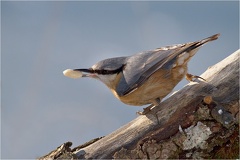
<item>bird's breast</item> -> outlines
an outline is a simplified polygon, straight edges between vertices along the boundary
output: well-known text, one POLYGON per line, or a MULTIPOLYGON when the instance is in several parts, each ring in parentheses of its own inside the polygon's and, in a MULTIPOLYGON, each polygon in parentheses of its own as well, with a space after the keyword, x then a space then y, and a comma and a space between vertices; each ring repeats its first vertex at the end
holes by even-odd
POLYGON ((179 67, 175 67, 170 70, 161 69, 157 71, 148 78, 143 85, 142 85, 138 88, 132 92, 128 94, 123 96, 119 96, 114 89, 111 89, 114 95, 121 101, 126 104, 137 106, 140 106, 153 103, 154 100, 158 98, 162 99, 163 98, 169 94, 172 90, 183 78, 187 72, 187 67, 185 66, 177 66, 179 67))

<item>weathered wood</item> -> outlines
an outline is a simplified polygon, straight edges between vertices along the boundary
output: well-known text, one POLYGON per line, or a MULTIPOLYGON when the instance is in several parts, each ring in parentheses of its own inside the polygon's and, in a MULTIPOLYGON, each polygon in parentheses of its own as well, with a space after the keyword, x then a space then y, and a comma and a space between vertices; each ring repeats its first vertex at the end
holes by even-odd
POLYGON ((46 155, 39 158, 39 160, 49 159, 47 160, 60 158, 63 159, 73 159, 71 158, 75 159, 78 158, 74 155, 76 154, 72 154, 71 151, 72 142, 67 142, 63 144, 56 149, 52 151, 46 155))
POLYGON ((96 159, 105 158, 120 158, 125 159, 130 158, 134 159, 139 158, 237 158, 239 146, 238 134, 239 96, 239 58, 240 50, 238 50, 231 55, 215 65, 209 68, 201 75, 207 82, 198 80, 190 83, 182 89, 174 94, 146 115, 142 115, 110 134, 99 140, 83 148, 75 149, 71 152, 78 158, 96 159), (227 151, 232 154, 222 154, 227 151), (209 98, 214 100, 206 100, 206 97, 209 98), (226 145, 231 146, 226 149, 226 145))

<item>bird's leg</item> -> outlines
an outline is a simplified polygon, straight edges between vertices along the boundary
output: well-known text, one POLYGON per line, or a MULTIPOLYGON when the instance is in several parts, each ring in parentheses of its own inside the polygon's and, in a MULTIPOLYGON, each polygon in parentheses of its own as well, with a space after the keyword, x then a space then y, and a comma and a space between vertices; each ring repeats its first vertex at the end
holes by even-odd
POLYGON ((143 107, 143 111, 138 111, 137 114, 140 115, 145 115, 152 110, 150 109, 155 105, 153 104, 149 105, 148 107, 144 108, 143 107))
POLYGON ((160 105, 161 101, 161 99, 160 98, 156 98, 153 102, 154 106, 156 106, 160 105))
POLYGON ((150 112, 152 108, 159 105, 161 101, 160 98, 158 98, 154 100, 152 104, 145 108, 144 107, 142 112, 140 111, 137 112, 137 114, 141 115, 145 115, 149 112, 150 112))
POLYGON ((186 79, 190 82, 192 82, 194 78, 198 78, 203 80, 206 81, 205 79, 199 76, 194 75, 187 73, 186 75, 186 79))

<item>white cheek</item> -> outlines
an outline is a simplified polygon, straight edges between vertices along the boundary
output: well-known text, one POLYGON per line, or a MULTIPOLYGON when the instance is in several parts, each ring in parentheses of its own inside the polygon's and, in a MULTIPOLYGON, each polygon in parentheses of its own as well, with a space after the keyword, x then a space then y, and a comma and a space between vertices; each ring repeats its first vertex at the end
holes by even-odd
POLYGON ((100 74, 96 76, 100 79, 98 80, 101 80, 104 84, 109 85, 115 80, 116 76, 116 74, 110 75, 103 75, 100 74))

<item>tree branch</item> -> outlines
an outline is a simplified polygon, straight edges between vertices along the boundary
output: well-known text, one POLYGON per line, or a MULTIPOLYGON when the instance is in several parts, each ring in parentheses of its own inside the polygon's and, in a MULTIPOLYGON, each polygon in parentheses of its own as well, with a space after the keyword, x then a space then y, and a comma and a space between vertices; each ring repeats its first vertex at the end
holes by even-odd
MULTIPOLYGON (((240 50, 238 50, 231 55, 215 65, 209 68, 201 75, 207 82, 198 80, 190 83, 182 89, 174 94, 158 106, 152 109, 149 114, 140 116, 112 133, 104 137, 89 145, 71 150, 71 152, 67 151, 65 153, 71 153, 75 158, 84 159, 100 159, 115 158, 120 159, 153 158, 238 158, 239 142, 238 138, 239 122, 239 58, 240 50)), ((41 158, 47 158, 47 155, 41 158)))

